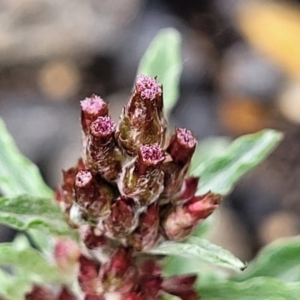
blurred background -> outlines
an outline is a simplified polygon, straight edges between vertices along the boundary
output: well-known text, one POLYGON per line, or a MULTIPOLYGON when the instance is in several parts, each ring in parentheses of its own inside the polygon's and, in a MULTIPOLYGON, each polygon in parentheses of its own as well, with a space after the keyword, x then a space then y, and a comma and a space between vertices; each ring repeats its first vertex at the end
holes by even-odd
MULTIPOLYGON (((148 45, 160 29, 173 26, 183 35, 182 56, 184 62, 180 85, 180 98, 171 115, 171 123, 191 129, 199 140, 212 136, 226 135, 232 138, 268 127, 276 128, 284 132, 285 140, 266 162, 242 180, 235 190, 224 202, 210 236, 214 241, 230 250, 241 259, 248 260, 263 246, 278 238, 300 233, 300 1, 204 0, 84 0, 0 0, 0 113, 21 151, 39 166, 46 181, 54 188, 61 181, 61 169, 72 166, 80 154, 79 101, 95 92, 109 102, 112 116, 116 119, 123 105, 128 99, 139 61, 148 45)), ((13 233, 2 227, 0 234, 2 241, 10 239, 13 233)))

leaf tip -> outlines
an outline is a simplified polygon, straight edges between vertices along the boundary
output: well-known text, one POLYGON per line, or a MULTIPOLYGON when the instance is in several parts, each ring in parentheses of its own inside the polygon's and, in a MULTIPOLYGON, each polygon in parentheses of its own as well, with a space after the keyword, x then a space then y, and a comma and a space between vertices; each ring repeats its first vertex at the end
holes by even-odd
POLYGON ((248 267, 248 263, 246 262, 242 263, 245 265, 239 269, 241 270, 239 271, 245 271, 248 267))

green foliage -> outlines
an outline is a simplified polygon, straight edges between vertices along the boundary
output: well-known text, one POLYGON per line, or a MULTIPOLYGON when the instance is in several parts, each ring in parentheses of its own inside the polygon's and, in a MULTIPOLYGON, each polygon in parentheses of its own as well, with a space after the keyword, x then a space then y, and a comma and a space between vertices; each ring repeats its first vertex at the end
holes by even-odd
POLYGON ((201 300, 298 300, 300 293, 300 282, 294 283, 284 283, 276 279, 268 277, 255 277, 243 282, 223 281, 225 282, 213 282, 199 288, 199 296, 201 296, 201 300))
MULTIPOLYGON (((1 119, 0 120, 0 191, 5 197, 0 198, 0 222, 7 225, 20 230, 29 230, 30 234, 35 237, 37 244, 42 252, 48 252, 49 255, 51 237, 46 235, 42 231, 38 231, 29 228, 45 229, 51 233, 69 235, 70 231, 63 219, 59 206, 52 201, 53 193, 51 190, 44 182, 37 167, 20 153, 1 119)), ((20 247, 20 243, 13 243, 9 244, 0 244, 0 265, 6 265, 14 268, 14 274, 8 274, 0 269, 0 295, 3 295, 6 299, 19 300, 24 299, 24 295, 31 290, 33 282, 47 283, 52 282, 56 282, 60 280, 60 275, 54 266, 50 266, 45 258, 34 249, 28 247, 20 247)))
POLYGON ((2 120, 0 118, 0 190, 5 197, 0 199, 0 222, 7 225, 20 230, 27 230, 42 252, 49 252, 50 247, 49 242, 52 238, 48 235, 45 239, 45 234, 41 231, 33 230, 33 228, 43 229, 54 234, 65 235, 71 235, 69 228, 63 219, 62 213, 57 204, 52 200, 53 196, 53 192, 44 182, 36 165, 23 156, 17 148, 11 136, 8 132, 2 120))
MULTIPOLYGON (((0 265, 12 267, 13 275, 0 270, 0 295, 15 300, 24 299, 24 294, 29 291, 32 282, 55 283, 64 281, 54 265, 49 264, 44 254, 51 255, 51 239, 40 230, 42 230, 54 235, 71 235, 59 207, 53 200, 53 192, 43 181, 37 167, 19 152, 1 120, 0 121, 0 190, 4 197, 0 198, 0 222, 20 230, 28 230, 34 242, 40 248, 41 252, 34 250, 22 235, 12 244, 0 244, 0 265)), ((228 252, 220 247, 200 238, 214 219, 210 217, 196 232, 197 237, 191 237, 183 243, 166 241, 148 253, 172 256, 165 261, 165 273, 174 274, 196 272, 200 278, 198 288, 202 300, 254 300, 261 299, 280 300, 284 299, 295 300, 300 298, 300 239, 296 238, 283 241, 266 248, 243 274, 236 275, 228 280, 228 274, 215 269, 211 264, 237 270, 243 269, 245 264, 228 252), (209 268, 202 263, 210 263, 209 268)), ((241 176, 259 164, 276 146, 282 138, 281 134, 273 130, 265 130, 239 138, 229 145, 229 141, 223 138, 211 139, 198 145, 190 170, 190 174, 201 177, 198 194, 210 191, 224 195, 229 193, 241 176)), ((160 32, 149 47, 139 66, 139 73, 158 77, 158 81, 163 84, 166 116, 177 102, 179 92, 178 84, 182 67, 180 50, 181 38, 178 32, 173 29, 167 29, 160 32)))
POLYGON ((200 260, 212 263, 216 265, 224 266, 230 268, 237 270, 245 269, 245 264, 235 257, 232 254, 218 246, 211 243, 207 240, 196 237, 191 237, 182 243, 178 243, 170 241, 166 241, 162 243, 157 247, 148 252, 154 254, 159 254, 171 256, 177 256, 182 257, 189 258, 193 257, 193 260, 200 260))
POLYGON ((20 153, 15 144, 12 138, 7 131, 3 122, 0 118, 0 171, 0 190, 4 196, 16 196, 24 194, 28 194, 32 196, 41 197, 46 197, 50 198, 54 195, 49 187, 44 182, 37 167, 20 153))
POLYGON ((0 222, 7 225, 20 230, 25 230, 33 228, 45 229, 53 234, 62 235, 70 235, 70 230, 64 219, 60 208, 53 200, 49 199, 40 198, 24 195, 22 196, 9 198, 5 197, 0 198, 0 222))
POLYGON ((203 162, 208 160, 213 159, 221 153, 223 153, 229 145, 231 141, 229 137, 215 137, 207 138, 202 140, 198 143, 194 154, 192 160, 189 172, 191 175, 195 169, 203 162))
POLYGON ((32 248, 19 249, 14 247, 14 245, 10 243, 2 243, 0 246, 0 265, 7 266, 11 266, 21 270, 21 271, 26 272, 27 277, 32 278, 37 282, 61 282, 61 277, 58 271, 55 266, 50 265, 44 257, 37 251, 32 248))
POLYGON ((24 300, 24 295, 30 291, 32 287, 31 282, 26 277, 22 276, 14 276, 0 269, 0 296, 2 296, 6 298, 7 299, 20 300, 24 300))
POLYGON ((229 193, 240 178, 246 173, 262 162, 280 142, 282 138, 282 134, 274 130, 264 130, 257 133, 240 137, 230 144, 225 150, 220 153, 210 157, 210 159, 201 161, 197 167, 193 167, 192 175, 201 177, 200 184, 198 193, 202 194, 209 191, 225 195, 229 193))
POLYGON ((179 80, 182 69, 181 48, 181 36, 176 30, 169 28, 160 31, 152 42, 141 60, 138 71, 138 74, 142 74, 154 77, 157 76, 158 82, 163 85, 164 99, 164 108, 166 116, 168 116, 171 110, 175 105, 179 95, 179 80))
POLYGON ((293 237, 291 238, 283 239, 273 243, 265 248, 260 253, 256 258, 251 264, 244 274, 243 274, 235 279, 239 281, 243 281, 253 277, 267 276, 276 278, 286 282, 291 282, 300 281, 300 237, 293 237))
POLYGON ((193 257, 192 259, 174 258, 168 258, 165 264, 167 274, 171 275, 181 273, 196 272, 199 277, 198 286, 199 294, 202 300, 245 300, 254 300, 259 299, 274 300, 278 299, 282 300, 299 299, 300 291, 300 237, 292 237, 276 241, 262 250, 253 262, 251 262, 246 270, 231 278, 228 278, 228 274, 222 274, 217 270, 210 267, 210 270, 204 265, 193 257))

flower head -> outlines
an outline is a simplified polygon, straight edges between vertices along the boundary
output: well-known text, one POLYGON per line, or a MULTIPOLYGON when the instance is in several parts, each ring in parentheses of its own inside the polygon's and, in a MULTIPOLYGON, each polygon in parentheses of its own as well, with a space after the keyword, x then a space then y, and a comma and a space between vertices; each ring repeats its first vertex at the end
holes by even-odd
POLYGON ((103 117, 98 117, 96 120, 91 123, 90 130, 91 134, 96 137, 103 138, 108 136, 112 136, 114 133, 116 125, 115 124, 108 115, 103 117))
MULTIPOLYGON (((193 300, 198 298, 192 287, 196 276, 185 276, 164 278, 155 256, 146 261, 144 253, 166 240, 181 240, 191 234, 199 224, 217 208, 220 202, 220 196, 210 193, 200 196, 196 195, 199 177, 186 177, 197 142, 192 133, 185 128, 177 128, 169 138, 166 131, 166 121, 163 114, 163 89, 156 79, 145 75, 139 75, 136 81, 134 90, 116 125, 109 116, 108 105, 97 95, 81 101, 81 119, 83 134, 83 156, 76 166, 63 173, 64 180, 61 189, 57 192, 57 197, 69 224, 73 227, 77 227, 80 234, 82 248, 81 253, 74 254, 79 266, 78 279, 85 300, 103 300, 113 296, 121 300, 159 300, 163 293, 168 293, 185 300, 193 300)), ((58 262, 63 268, 74 262, 74 257, 58 245, 56 249, 58 262)))
POLYGON ((144 75, 140 75, 137 77, 136 86, 137 92, 139 93, 142 99, 149 100, 154 100, 156 97, 161 96, 162 92, 162 88, 161 87, 157 82, 155 78, 149 77, 144 75))
POLYGON ((163 108, 162 101, 162 90, 156 79, 143 75, 138 77, 135 87, 135 90, 127 105, 125 107, 119 121, 116 134, 120 147, 126 151, 130 155, 135 155, 141 146, 141 145, 158 143, 159 146, 162 146, 165 140, 166 122, 163 115, 162 108, 163 108))
POLYGON ((81 105, 81 123, 84 133, 88 130, 90 124, 100 116, 104 116, 108 114, 108 106, 103 100, 103 99, 98 96, 94 95, 91 96, 91 97, 81 101, 80 103, 81 105))

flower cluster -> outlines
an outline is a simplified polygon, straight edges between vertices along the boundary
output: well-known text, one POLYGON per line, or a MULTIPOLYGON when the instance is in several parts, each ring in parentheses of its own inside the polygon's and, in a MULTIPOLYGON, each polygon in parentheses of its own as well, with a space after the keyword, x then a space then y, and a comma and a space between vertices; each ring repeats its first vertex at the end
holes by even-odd
POLYGON ((57 197, 69 225, 80 233, 82 248, 78 257, 79 265, 78 281, 86 300, 107 299, 146 300, 159 299, 165 292, 186 300, 198 299, 193 289, 195 276, 182 276, 163 278, 158 261, 155 256, 151 256, 146 252, 165 240, 179 241, 189 236, 199 224, 217 208, 220 202, 220 196, 210 193, 201 196, 195 195, 198 184, 198 178, 186 177, 197 142, 192 133, 187 129, 177 128, 169 137, 167 133, 167 123, 163 114, 163 91, 156 78, 140 75, 136 81, 134 91, 128 103, 124 108, 117 124, 109 116, 108 105, 98 96, 94 95, 81 101, 81 120, 83 140, 83 155, 75 167, 63 172, 63 183, 57 197))

